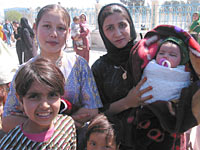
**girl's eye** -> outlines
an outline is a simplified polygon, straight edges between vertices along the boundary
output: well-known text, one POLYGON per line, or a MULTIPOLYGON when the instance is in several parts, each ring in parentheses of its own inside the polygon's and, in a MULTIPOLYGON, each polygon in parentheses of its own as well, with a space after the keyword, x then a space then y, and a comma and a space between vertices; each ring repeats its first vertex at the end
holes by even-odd
POLYGON ((55 92, 50 92, 49 95, 50 98, 53 98, 60 97, 59 93, 55 92))
POLYGON ((58 27, 59 30, 64 31, 67 29, 64 27, 58 27))
POLYGON ((127 24, 123 22, 122 21, 119 25, 119 28, 126 28, 127 26, 127 24))
POLYGON ((159 52, 159 55, 163 55, 164 53, 163 52, 159 52))
POLYGON ((90 142, 91 147, 92 146, 96 146, 96 143, 94 142, 90 142))
POLYGON ((173 53, 171 53, 170 56, 177 57, 177 55, 173 53))
POLYGON ((50 27, 50 25, 46 24, 44 25, 42 26, 49 29, 50 27))
POLYGON ((38 99, 39 97, 40 96, 36 93, 32 93, 34 94, 31 94, 27 97, 32 100, 33 99, 38 99))

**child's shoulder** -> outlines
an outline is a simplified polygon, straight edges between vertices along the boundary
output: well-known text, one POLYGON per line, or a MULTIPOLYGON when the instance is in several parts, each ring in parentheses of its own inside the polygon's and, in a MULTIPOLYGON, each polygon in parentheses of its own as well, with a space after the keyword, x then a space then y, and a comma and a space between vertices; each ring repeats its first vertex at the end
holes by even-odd
POLYGON ((74 121, 71 116, 60 114, 58 114, 54 120, 54 124, 56 128, 56 126, 61 126, 66 124, 70 124, 70 125, 74 124, 74 121))

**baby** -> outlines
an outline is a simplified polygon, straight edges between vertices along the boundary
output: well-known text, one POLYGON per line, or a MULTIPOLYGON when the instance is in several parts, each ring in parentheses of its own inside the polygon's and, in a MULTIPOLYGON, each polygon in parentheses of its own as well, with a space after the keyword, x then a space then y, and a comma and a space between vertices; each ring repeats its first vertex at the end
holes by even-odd
POLYGON ((146 102, 150 103, 153 102, 157 100, 163 100, 167 101, 171 99, 179 99, 182 88, 187 87, 189 86, 190 82, 190 73, 185 71, 185 65, 189 60, 188 51, 186 46, 182 40, 175 37, 169 37, 162 41, 162 42, 159 47, 156 55, 156 59, 154 59, 148 63, 144 70, 142 78, 147 77, 147 81, 142 85, 141 89, 143 89, 149 86, 152 86, 153 88, 152 90, 142 95, 142 97, 143 97, 147 96, 152 94, 153 98, 146 102))

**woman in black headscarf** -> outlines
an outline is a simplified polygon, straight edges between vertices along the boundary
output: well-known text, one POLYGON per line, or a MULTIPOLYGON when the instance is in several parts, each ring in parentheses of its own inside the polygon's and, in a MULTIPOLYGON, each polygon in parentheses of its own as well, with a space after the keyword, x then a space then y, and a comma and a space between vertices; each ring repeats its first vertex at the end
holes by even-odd
MULTIPOLYGON (((138 106, 145 101, 151 98, 152 96, 141 98, 141 94, 142 94, 152 89, 149 87, 140 91, 139 89, 146 79, 139 82, 138 86, 133 85, 133 79, 130 71, 128 65, 128 60, 131 48, 135 45, 136 33, 132 19, 127 9, 121 4, 114 3, 104 6, 101 10, 98 17, 98 22, 100 34, 107 50, 107 54, 101 57, 92 65, 92 69, 96 82, 100 95, 102 101, 104 106, 101 111, 105 112, 108 115, 113 115, 120 120, 129 112, 131 108, 138 106)), ((131 141, 129 124, 125 123, 126 131, 121 143, 121 147, 123 146, 125 150, 133 149, 131 141)))
MULTIPOLYGON (((147 57, 149 53, 147 48, 144 45, 148 46, 155 38, 151 38, 145 42, 146 39, 142 39, 135 45, 136 34, 132 20, 128 11, 123 5, 114 3, 102 7, 98 17, 98 22, 100 34, 107 50, 107 54, 101 57, 93 64, 92 69, 99 92, 103 105, 102 111, 108 116, 112 115, 117 120, 114 124, 119 124, 123 126, 120 130, 121 139, 120 150, 170 150, 179 149, 180 143, 180 134, 192 127, 197 125, 199 121, 197 120, 199 107, 200 84, 199 84, 196 79, 190 87, 183 89, 179 100, 174 100, 170 102, 158 101, 148 104, 143 103, 153 97, 150 95, 143 98, 141 96, 148 91, 152 89, 152 87, 140 90, 139 89, 146 79, 140 81, 143 69, 142 67, 151 54, 147 57), (129 54, 137 53, 133 55, 129 55, 129 54)), ((181 33, 178 29, 171 26, 160 26, 145 35, 147 37, 162 34, 162 37, 172 35, 178 37, 187 42, 189 47, 191 42, 196 44, 191 46, 192 52, 196 47, 199 51, 196 41, 194 42, 190 35, 186 32, 181 33)), ((193 53, 198 54, 195 50, 193 53)), ((156 40, 161 40, 158 37, 156 40)))
POLYGON ((28 20, 26 18, 22 17, 20 22, 21 30, 20 34, 21 38, 21 46, 22 50, 24 53, 24 62, 28 61, 31 58, 37 55, 37 48, 35 44, 34 35, 34 33, 32 29, 28 23, 28 20))

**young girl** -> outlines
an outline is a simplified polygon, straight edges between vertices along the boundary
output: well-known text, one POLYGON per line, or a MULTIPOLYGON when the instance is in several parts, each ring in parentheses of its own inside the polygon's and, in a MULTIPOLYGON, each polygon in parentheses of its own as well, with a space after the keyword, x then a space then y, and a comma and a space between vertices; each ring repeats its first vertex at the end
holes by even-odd
MULTIPOLYGON (((77 105, 79 109, 72 114, 72 116, 78 129, 77 131, 78 137, 84 137, 84 135, 81 136, 84 130, 82 127, 92 118, 98 113, 98 108, 102 107, 102 105, 93 75, 87 62, 87 61, 78 55, 71 53, 67 53, 63 51, 66 46, 66 42, 69 35, 70 17, 66 9, 59 5, 47 5, 40 10, 37 16, 35 25, 34 26, 34 31, 38 40, 40 50, 40 54, 33 58, 34 59, 41 57, 47 58, 57 65, 63 74, 65 79, 65 92, 62 98, 69 100, 73 105, 77 105)), ((21 124, 27 119, 22 116, 22 112, 16 109, 16 106, 20 106, 16 98, 15 93, 16 93, 12 82, 11 84, 11 89, 5 104, 3 118, 3 131, 7 132, 12 129, 17 125, 21 124)), ((79 139, 78 142, 83 141, 79 139)))
POLYGON ((111 124, 106 116, 102 114, 99 114, 90 122, 86 135, 87 150, 100 150, 104 149, 109 150, 119 150, 120 142, 119 137, 117 130, 114 125, 111 124))
POLYGON ((0 149, 63 149, 76 150, 76 134, 75 127, 73 119, 69 116, 58 115, 60 107, 60 103, 61 97, 64 93, 64 88, 65 80, 63 75, 59 69, 49 60, 39 57, 35 61, 31 61, 21 67, 16 76, 15 80, 15 84, 16 94, 19 101, 22 105, 25 113, 28 117, 23 124, 17 126, 13 129, 5 136, 1 139, 0 144, 0 149))

